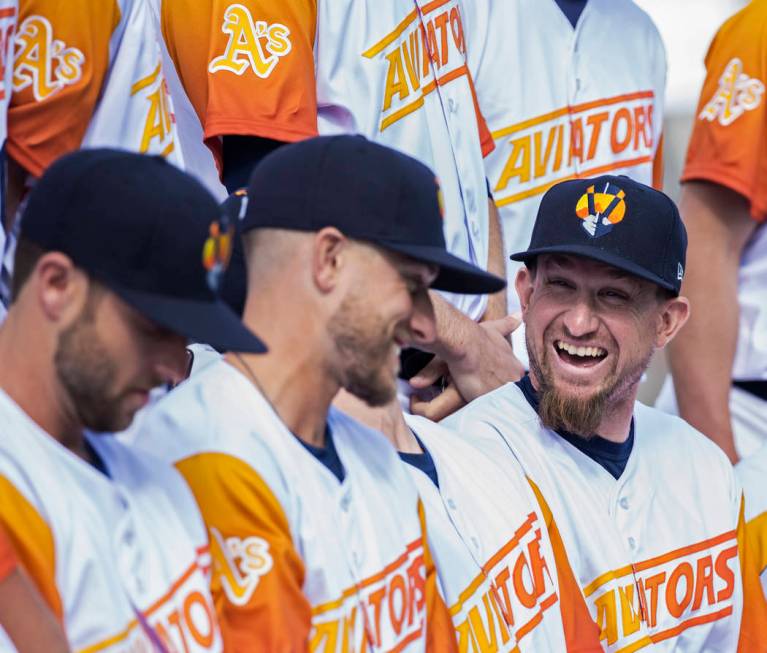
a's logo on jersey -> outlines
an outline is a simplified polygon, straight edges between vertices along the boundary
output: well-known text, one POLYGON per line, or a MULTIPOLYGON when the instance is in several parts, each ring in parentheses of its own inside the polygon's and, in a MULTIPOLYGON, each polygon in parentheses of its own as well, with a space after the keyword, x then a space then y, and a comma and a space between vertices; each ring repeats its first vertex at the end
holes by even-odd
POLYGON ((226 70, 241 76, 250 68, 259 78, 268 78, 281 57, 285 56, 291 51, 290 30, 285 25, 278 23, 269 24, 263 20, 255 21, 248 8, 240 4, 233 4, 226 9, 221 29, 229 38, 224 54, 216 57, 210 62, 208 69, 211 74, 226 70))
POLYGON ((211 527, 211 549, 216 570, 216 575, 220 577, 223 589, 229 601, 238 606, 244 606, 249 602, 261 578, 271 570, 273 565, 273 559, 269 551, 269 543, 260 537, 252 536, 244 538, 234 537, 224 538, 217 529, 211 527))
POLYGON ((593 185, 588 188, 586 193, 581 196, 576 205, 576 215, 583 220, 582 227, 593 238, 598 238, 612 231, 614 225, 622 221, 626 213, 625 191, 610 183, 606 183, 603 190, 597 191, 593 185))
POLYGON ((31 86, 36 101, 42 101, 69 85, 75 84, 82 78, 85 56, 78 48, 68 46, 62 41, 54 38, 51 23, 43 16, 34 15, 27 18, 21 23, 16 37, 15 60, 13 83, 13 89, 17 92, 31 86))
POLYGON ((224 273, 228 266, 232 251, 233 241, 235 231, 227 216, 222 215, 219 221, 212 222, 209 227, 209 236, 204 243, 202 257, 203 266, 207 271, 207 282, 212 291, 218 292, 224 273))
POLYGON ((173 124, 175 120, 171 107, 170 99, 165 79, 162 73, 161 63, 158 63, 153 72, 134 83, 131 89, 131 97, 142 93, 148 102, 147 111, 139 151, 143 153, 159 154, 166 158, 175 148, 173 124))
POLYGON ((765 91, 765 85, 760 79, 750 77, 743 72, 743 62, 738 58, 734 58, 729 61, 719 81, 719 87, 711 99, 699 114, 699 119, 712 122, 716 120, 723 126, 728 126, 746 111, 755 109, 760 103, 765 91))

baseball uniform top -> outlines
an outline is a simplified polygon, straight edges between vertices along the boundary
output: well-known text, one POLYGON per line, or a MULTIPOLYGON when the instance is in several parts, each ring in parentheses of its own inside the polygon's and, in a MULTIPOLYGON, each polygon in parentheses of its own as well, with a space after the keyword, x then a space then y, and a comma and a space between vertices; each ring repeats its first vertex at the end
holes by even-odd
POLYGON ((408 415, 405 420, 434 460, 440 488, 419 468, 407 464, 425 507, 430 545, 438 571, 441 586, 457 632, 459 650, 536 651, 600 651, 597 629, 573 574, 556 528, 543 514, 519 464, 509 455, 505 443, 497 437, 477 448, 470 439, 423 418, 408 415))
POLYGON ((212 588, 227 651, 313 651, 330 652, 354 650, 449 651, 456 645, 446 606, 438 594, 436 573, 426 543, 425 525, 417 491, 391 445, 381 436, 331 408, 327 424, 346 475, 341 482, 299 442, 248 378, 224 360, 210 364, 160 401, 147 417, 134 445, 158 452, 163 458, 176 464, 193 490, 211 535, 213 566, 212 588))
MULTIPOLYGON (((21 562, 64 629, 73 652, 159 650, 159 640, 167 649, 202 653, 223 650, 208 585, 210 555, 204 528, 189 489, 175 470, 144 455, 138 456, 108 436, 88 437, 89 444, 97 453, 109 475, 105 475, 67 449, 38 427, 7 395, 0 390, 0 421, 3 425, 3 438, 0 444, 0 527, 6 530, 21 562)), ((0 631, 0 651, 15 650, 0 631)))
POLYGON ((767 380, 767 230, 763 225, 767 215, 767 188, 763 182, 767 171, 767 108, 765 98, 765 84, 767 80, 767 1, 755 0, 723 24, 710 46, 706 59, 707 76, 701 94, 682 177, 682 181, 699 180, 714 182, 736 191, 748 200, 752 217, 759 225, 742 254, 739 273, 738 294, 740 309, 738 342, 732 373, 735 380, 767 380))
POLYGON ((64 3, 53 0, 26 0, 21 6, 17 33, 13 80, 13 93, 9 115, 8 153, 36 178, 57 158, 84 145, 94 147, 111 146, 144 153, 160 154, 181 166, 181 152, 177 149, 173 110, 164 80, 160 43, 149 0, 107 0, 95 3, 90 0, 74 0, 64 3))
POLYGON ((0 581, 5 579, 16 569, 18 564, 15 552, 4 529, 0 528, 0 581))
POLYGON ((767 444, 755 453, 740 461, 736 467, 736 473, 743 487, 745 499, 746 532, 755 557, 755 562, 757 570, 760 574, 764 592, 767 597, 767 444))
MULTIPOLYGON (((648 185, 660 180, 655 162, 659 155, 666 67, 663 43, 651 19, 630 0, 589 0, 574 28, 554 0, 517 0, 510 2, 462 0, 469 69, 474 79, 478 100, 497 147, 485 160, 488 179, 499 210, 507 254, 527 249, 542 193, 559 181, 575 177, 595 176, 606 173, 624 174, 648 185)), ((513 282, 520 264, 507 259, 509 310, 519 306, 513 282)), ((515 351, 524 352, 522 329, 515 333, 515 351)))
MULTIPOLYGON (((264 0, 215 0, 203 4, 195 0, 163 0, 163 33, 180 78, 201 120, 207 141, 215 150, 220 136, 227 134, 253 135, 284 141, 296 141, 318 134, 357 133, 411 155, 435 170, 444 198, 444 232, 449 251, 486 269, 488 252, 488 217, 483 153, 492 149, 492 140, 476 105, 472 82, 467 67, 460 0, 288 0, 277 3, 264 0)), ((450 295, 450 301, 475 320, 485 312, 486 296, 450 295)))
POLYGON ((517 384, 508 384, 476 400, 445 421, 478 445, 501 436, 509 448, 508 455, 516 459, 539 492, 539 499, 548 507, 559 529, 574 572, 600 630, 605 651, 640 650, 653 644, 659 651, 752 651, 765 649, 767 619, 756 572, 741 574, 747 558, 738 556, 745 547, 740 493, 731 465, 719 448, 683 421, 637 403, 634 414, 635 443, 626 467, 618 479, 558 434, 545 428, 517 384))

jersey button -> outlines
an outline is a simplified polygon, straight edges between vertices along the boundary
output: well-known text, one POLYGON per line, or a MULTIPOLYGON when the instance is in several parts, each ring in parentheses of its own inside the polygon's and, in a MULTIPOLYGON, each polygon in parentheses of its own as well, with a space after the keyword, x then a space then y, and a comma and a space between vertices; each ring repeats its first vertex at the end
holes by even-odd
POLYGON ((625 510, 628 510, 629 506, 629 502, 627 498, 628 497, 622 497, 619 502, 620 507, 625 510))
POLYGON ((629 547, 633 550, 637 547, 636 541, 633 537, 629 537, 628 540, 629 547))
POLYGON ((449 98, 448 103, 448 108, 450 113, 456 113, 457 109, 457 103, 453 98, 449 98))
POLYGON ((449 508, 450 510, 454 510, 456 509, 456 505, 453 499, 451 498, 447 500, 448 509, 449 508))

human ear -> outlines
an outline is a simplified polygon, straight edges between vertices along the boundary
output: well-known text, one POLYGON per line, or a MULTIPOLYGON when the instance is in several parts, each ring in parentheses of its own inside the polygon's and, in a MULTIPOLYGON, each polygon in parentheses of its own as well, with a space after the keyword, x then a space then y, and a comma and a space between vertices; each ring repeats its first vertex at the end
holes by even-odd
POLYGON ((533 290, 533 277, 531 272, 527 266, 522 266, 518 271, 515 280, 515 288, 519 298, 523 320, 525 318, 533 290))
POLYGON ((662 348, 673 339, 689 318, 690 310, 690 305, 689 300, 685 297, 680 296, 665 301, 661 307, 658 317, 656 335, 656 348, 662 348))
POLYGON ((348 255, 348 248, 350 241, 339 231, 332 227, 326 227, 315 234, 313 243, 312 258, 312 272, 315 283, 322 293, 330 293, 338 284, 341 271, 348 255))
POLYGON ((30 288, 34 288, 35 298, 44 315, 51 321, 66 323, 78 316, 87 300, 89 284, 88 276, 76 267, 69 257, 59 252, 49 252, 40 257, 32 273, 30 288))

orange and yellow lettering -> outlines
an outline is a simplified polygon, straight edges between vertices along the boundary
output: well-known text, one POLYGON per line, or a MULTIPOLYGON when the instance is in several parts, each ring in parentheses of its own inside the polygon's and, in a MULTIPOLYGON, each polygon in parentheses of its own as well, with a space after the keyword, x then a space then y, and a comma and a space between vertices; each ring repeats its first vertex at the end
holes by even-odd
POLYGON ((535 178, 543 177, 547 173, 549 161, 556 136, 556 126, 552 126, 549 130, 545 150, 542 157, 542 131, 536 131, 533 136, 535 156, 534 173, 535 178))
POLYGON ((494 189, 496 192, 505 189, 511 180, 518 176, 520 183, 524 183, 529 181, 531 176, 531 140, 530 135, 526 135, 519 138, 510 140, 512 150, 498 181, 494 189))
POLYGON ((615 590, 609 590, 597 598, 594 603, 597 610, 597 624, 600 630, 600 640, 607 640, 608 645, 614 644, 618 637, 617 610, 616 603, 615 590))
POLYGON ((582 118, 578 117, 573 120, 570 124, 570 146, 568 158, 568 165, 571 165, 574 157, 581 162, 583 161, 583 143, 584 139, 583 134, 583 125, 582 118))
POLYGON ((368 602, 373 608, 374 614, 373 622, 375 630, 374 636, 375 636, 376 645, 380 647, 381 637, 381 613, 382 603, 386 593, 386 587, 382 587, 369 595, 368 602))
MULTIPOLYGON (((503 596, 503 605, 501 607, 510 626, 514 626, 514 618, 511 601, 509 589, 510 570, 506 565, 495 577, 495 587, 500 589, 503 596)), ((499 602, 500 604, 500 597, 498 597, 499 602)))
POLYGON ((183 605, 184 619, 188 629, 196 643, 205 648, 210 647, 213 643, 215 635, 213 616, 210 608, 203 595, 198 591, 193 591, 185 599, 183 605), (204 623, 200 623, 200 616, 204 616, 204 623), (196 621, 195 615, 199 615, 196 621), (197 610, 194 606, 198 606, 197 610))
POLYGON ((408 626, 412 626, 414 615, 419 614, 424 610, 426 598, 425 593, 425 567, 422 553, 411 562, 407 570, 410 590, 409 594, 410 602, 408 626))
POLYGON ((631 584, 624 587, 618 587, 621 612, 621 619, 623 636, 627 637, 638 631, 640 627, 640 613, 634 609, 634 594, 635 586, 631 584))
POLYGON ((631 112, 626 107, 621 107, 614 115, 611 127, 610 140, 612 150, 614 154, 618 154, 624 151, 631 142, 633 134, 633 124, 631 112), (625 132, 623 136, 620 135, 620 127, 621 123, 625 123, 625 132))
POLYGON ((407 616, 407 612, 409 603, 407 595, 407 587, 405 579, 401 575, 397 574, 391 580, 389 587, 387 599, 390 621, 397 636, 401 633, 403 624, 407 616), (395 613, 399 604, 399 614, 395 613))
POLYGON ((704 590, 706 594, 706 600, 708 605, 713 605, 714 601, 714 592, 713 563, 712 556, 708 555, 698 560, 697 564, 696 583, 692 609, 694 611, 699 609, 702 604, 704 590))
POLYGON ((447 29, 449 16, 447 12, 439 14, 434 20, 434 24, 440 33, 440 57, 441 61, 439 64, 443 66, 447 64, 449 51, 448 47, 448 34, 447 29))
POLYGON ((644 147, 651 147, 652 141, 651 131, 648 136, 648 130, 649 122, 647 112, 648 107, 642 106, 638 106, 634 108, 634 149, 638 150, 640 146, 639 140, 641 140, 644 147))
POLYGON ((520 553, 514 565, 512 573, 513 585, 515 593, 521 604, 527 608, 531 608, 535 606, 537 601, 537 591, 535 586, 535 582, 533 579, 533 586, 529 589, 525 587, 524 579, 525 577, 525 570, 531 574, 530 565, 524 553, 520 553))
POLYGON ((338 629, 339 625, 337 621, 333 620, 313 624, 313 632, 310 638, 309 647, 309 651, 335 651, 338 639, 338 629))
POLYGON ((427 23, 428 49, 428 55, 436 69, 440 66, 439 51, 435 30, 434 23, 432 20, 427 23))
POLYGON ((405 65, 411 85, 414 90, 420 89, 420 69, 419 65, 420 54, 418 32, 415 31, 410 34, 409 39, 402 42, 402 49, 404 57, 405 65))
POLYGON ((457 8, 453 7, 450 11, 450 23, 454 42, 459 52, 464 53, 465 51, 465 45, 463 28, 460 14, 457 8))
POLYGON ((478 650, 482 653, 495 653, 498 649, 498 644, 495 629, 495 621, 489 603, 488 594, 483 595, 483 602, 487 619, 487 630, 477 606, 472 607, 468 615, 469 620, 478 650))
POLYGON ((715 571, 718 577, 725 581, 725 587, 718 592, 716 599, 719 602, 730 598, 734 592, 735 586, 735 579, 733 570, 729 567, 728 562, 737 556, 737 545, 728 549, 721 551, 717 556, 715 563, 715 571))
POLYGON ((546 590, 546 579, 543 574, 545 572, 550 582, 553 580, 547 563, 540 551, 541 531, 536 529, 536 538, 528 545, 529 557, 534 585, 534 589, 536 596, 536 600, 544 594, 546 590))
POLYGON ((591 131, 589 139, 589 145, 586 157, 586 160, 590 160, 595 157, 603 124, 609 117, 609 112, 603 111, 589 116, 586 121, 587 125, 591 127, 591 131))
POLYGON ((392 100, 395 93, 402 100, 406 99, 410 93, 405 74, 402 59, 402 51, 398 48, 386 55, 388 66, 386 79, 384 96, 383 111, 387 111, 391 108, 392 100))
POLYGON ((691 564, 687 562, 681 562, 671 573, 666 584, 665 596, 668 609, 670 614, 676 618, 680 617, 689 605, 692 599, 694 588, 694 572, 691 564), (680 601, 678 598, 678 588, 680 580, 683 576, 685 580, 685 585, 684 596, 680 601))
POLYGON ((513 625, 513 618, 510 610, 508 613, 504 613, 496 587, 491 587, 490 597, 492 606, 494 610, 499 627, 500 627, 502 643, 505 645, 510 640, 510 635, 509 626, 513 625))
POLYGON ((645 579, 645 588, 649 590, 650 596, 649 608, 647 617, 648 619, 648 626, 653 627, 657 624, 657 611, 658 605, 659 587, 665 580, 666 576, 666 572, 661 572, 645 579))

